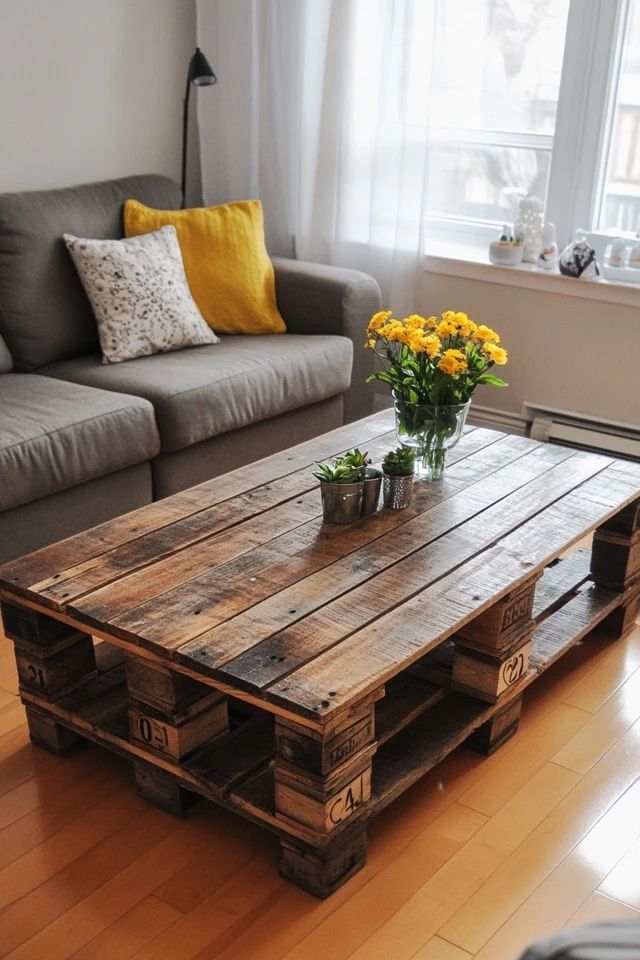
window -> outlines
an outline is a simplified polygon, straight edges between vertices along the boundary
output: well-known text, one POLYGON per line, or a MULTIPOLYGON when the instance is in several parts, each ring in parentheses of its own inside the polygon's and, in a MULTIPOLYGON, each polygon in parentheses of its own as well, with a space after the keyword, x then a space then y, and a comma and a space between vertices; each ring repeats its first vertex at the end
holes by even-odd
POLYGON ((546 218, 556 223, 559 243, 567 242, 578 227, 615 234, 640 230, 640 0, 440 0, 417 5, 410 46, 409 79, 404 122, 429 124, 425 213, 427 241, 482 242, 494 237, 502 222, 516 220, 518 199, 530 193, 546 201, 546 218), (428 89, 428 110, 423 106, 428 89))

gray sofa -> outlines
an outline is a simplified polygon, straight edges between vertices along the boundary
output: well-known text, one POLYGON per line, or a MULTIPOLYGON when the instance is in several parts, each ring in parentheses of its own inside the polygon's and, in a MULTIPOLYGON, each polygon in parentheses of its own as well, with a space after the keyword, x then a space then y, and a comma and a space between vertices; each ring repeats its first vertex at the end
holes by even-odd
POLYGON ((0 562, 1 562, 370 413, 374 393, 363 384, 372 358, 362 347, 365 323, 381 302, 374 279, 359 272, 276 258, 277 301, 289 331, 284 336, 224 336, 220 343, 103 366, 92 311, 61 237, 63 231, 94 238, 121 238, 124 199, 133 198, 156 208, 172 209, 180 206, 179 186, 167 178, 150 174, 59 190, 0 195, 0 562))

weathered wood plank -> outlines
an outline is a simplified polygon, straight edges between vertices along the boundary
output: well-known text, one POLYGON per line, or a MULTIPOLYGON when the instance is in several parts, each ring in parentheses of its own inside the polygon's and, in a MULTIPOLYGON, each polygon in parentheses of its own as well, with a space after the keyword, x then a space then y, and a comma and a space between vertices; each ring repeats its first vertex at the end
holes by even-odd
MULTIPOLYGON (((499 484, 486 484, 480 492, 463 486, 453 465, 444 485, 419 485, 412 507, 405 511, 382 511, 344 529, 323 525, 320 519, 309 522, 232 561, 216 566, 203 576, 192 579, 160 597, 138 605, 128 613, 118 615, 121 597, 128 587, 121 582, 82 599, 74 608, 88 623, 100 620, 109 611, 111 628, 123 637, 134 637, 151 646, 158 643, 172 650, 248 608, 255 608, 261 600, 279 592, 278 609, 296 607, 295 591, 280 593, 284 588, 299 582, 304 593, 320 596, 323 584, 333 591, 345 571, 353 585, 421 544, 419 539, 429 511, 429 531, 435 525, 439 533, 460 521, 460 511, 475 512, 502 493, 499 484), (460 494, 450 509, 442 508, 436 519, 432 507, 460 494), (340 560, 342 568, 328 566, 340 560), (312 579, 312 575, 324 569, 325 573, 312 579), (410 524, 421 516, 423 521, 410 524)), ((532 452, 531 442, 518 437, 507 437, 468 457, 480 479, 532 452)), ((140 592, 157 590, 155 574, 150 585, 143 572, 138 576, 140 592)), ((233 538, 219 543, 219 550, 229 552, 243 531, 239 528, 233 538)), ((266 611, 261 607, 251 622, 265 617, 266 611)), ((477 432, 466 439, 477 444, 477 432)), ((520 467, 518 475, 524 483, 525 470, 520 467)), ((556 457, 569 456, 564 451, 556 457)))
MULTIPOLYGON (((87 614, 97 622, 117 615, 188 581, 194 581, 194 593, 198 585, 195 581, 199 574, 209 575, 212 569, 257 547, 315 518, 320 527, 322 510, 315 480, 310 467, 272 484, 267 484, 248 493, 200 511, 63 572, 32 586, 42 602, 57 610, 74 608, 80 599, 91 593, 87 614)), ((480 447, 496 442, 496 435, 487 430, 475 430, 464 437, 456 456, 463 457, 480 447)), ((369 445, 370 455, 379 456, 393 441, 390 434, 369 445)))
MULTIPOLYGON (((557 555, 637 496, 640 485, 640 465, 616 462, 589 479, 478 556, 458 568, 396 609, 380 617, 369 626, 356 632, 270 687, 266 694, 323 720, 409 665, 477 614, 546 565, 557 555)), ((578 454, 573 467, 581 463, 587 473, 609 462, 604 458, 578 454)))
POLYGON ((538 673, 546 669, 565 652, 599 624, 621 603, 621 594, 593 585, 585 585, 578 594, 537 626, 533 634, 530 664, 538 673))
POLYGON ((330 457, 355 445, 364 446, 391 430, 394 424, 392 411, 384 410, 365 419, 338 429, 228 473, 156 503, 144 507, 30 554, 0 566, 0 584, 12 589, 16 595, 24 595, 33 585, 101 555, 106 552, 229 499, 240 496, 264 484, 273 482, 293 473, 308 470, 316 460, 330 457))
MULTIPOLYGON (((289 588, 179 648, 176 659, 206 672, 218 669, 238 682, 263 687, 346 634, 406 599, 455 565, 482 549, 531 514, 532 477, 544 475, 572 457, 572 452, 559 447, 538 447, 407 522, 401 527, 318 574, 307 577, 299 586, 289 588)), ((564 493, 569 482, 563 471, 556 481, 564 493)), ((556 488, 541 480, 539 486, 550 496, 556 488)))
POLYGON ((538 620, 545 616, 572 594, 576 593, 579 586, 589 578, 590 560, 590 550, 584 548, 576 550, 568 556, 559 560, 546 568, 542 577, 537 583, 534 600, 533 613, 533 619, 538 620))

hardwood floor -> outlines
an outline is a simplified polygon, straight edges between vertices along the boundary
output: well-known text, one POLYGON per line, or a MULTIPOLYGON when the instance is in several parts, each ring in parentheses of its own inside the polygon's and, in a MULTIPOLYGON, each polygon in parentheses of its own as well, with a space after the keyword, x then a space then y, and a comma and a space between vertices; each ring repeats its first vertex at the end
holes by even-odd
POLYGON ((136 796, 128 764, 88 744, 61 760, 30 746, 17 690, 11 645, 0 636, 0 956, 18 960, 266 960, 456 960, 514 960, 528 942, 564 926, 594 920, 640 916, 640 627, 631 634, 615 645, 592 637, 571 652, 528 690, 519 734, 488 760, 461 748, 381 815, 371 828, 368 863, 364 869, 327 901, 317 901, 277 876, 277 842, 264 832, 202 802, 185 823, 152 808, 136 796))

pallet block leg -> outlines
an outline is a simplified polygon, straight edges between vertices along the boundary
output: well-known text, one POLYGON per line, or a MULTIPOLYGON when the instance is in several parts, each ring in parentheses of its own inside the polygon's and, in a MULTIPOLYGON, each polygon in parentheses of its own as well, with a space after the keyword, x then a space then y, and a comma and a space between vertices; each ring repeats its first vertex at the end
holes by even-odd
POLYGON ((133 765, 137 791, 148 802, 176 816, 184 817, 198 799, 197 795, 185 789, 169 774, 163 770, 141 761, 134 761, 133 765))
POLYGON ((29 706, 25 706, 30 738, 34 744, 60 756, 65 754, 82 742, 82 738, 74 732, 54 721, 52 717, 29 706))
POLYGON ((228 732, 229 726, 227 698, 215 689, 162 666, 128 654, 125 664, 129 701, 129 724, 131 741, 149 752, 149 759, 158 756, 178 763, 206 743, 228 732))
POLYGON ((620 606, 605 618, 599 628, 606 636, 615 639, 620 639, 625 636, 633 630, 640 615, 640 590, 627 600, 622 602, 620 606))
POLYGON ((600 629, 606 636, 616 639, 623 637, 633 629, 640 610, 640 500, 637 500, 618 513, 595 531, 591 557, 591 575, 596 584, 621 594, 620 606, 602 622, 600 629))
POLYGON ((372 758, 375 751, 373 703, 353 708, 349 714, 322 731, 312 731, 289 721, 275 720, 276 754, 274 770, 276 815, 286 836, 281 841, 281 874, 318 897, 327 897, 363 865, 366 854, 366 831, 371 795, 372 758), (300 831, 309 839, 304 841, 299 838, 300 831))
POLYGON ((467 742, 476 751, 486 756, 490 755, 498 749, 517 732, 522 704, 522 696, 514 699, 474 732, 467 742))
POLYGON ((76 630, 55 619, 31 610, 4 603, 1 607, 5 635, 14 643, 18 675, 21 689, 36 696, 40 701, 53 702, 81 686, 96 675, 97 671, 92 637, 76 630))
POLYGON ((366 824, 359 825, 355 829, 322 847, 316 847, 293 838, 282 839, 280 845, 280 858, 279 869, 282 876, 318 898, 326 898, 342 885, 365 865, 366 857, 366 824))

